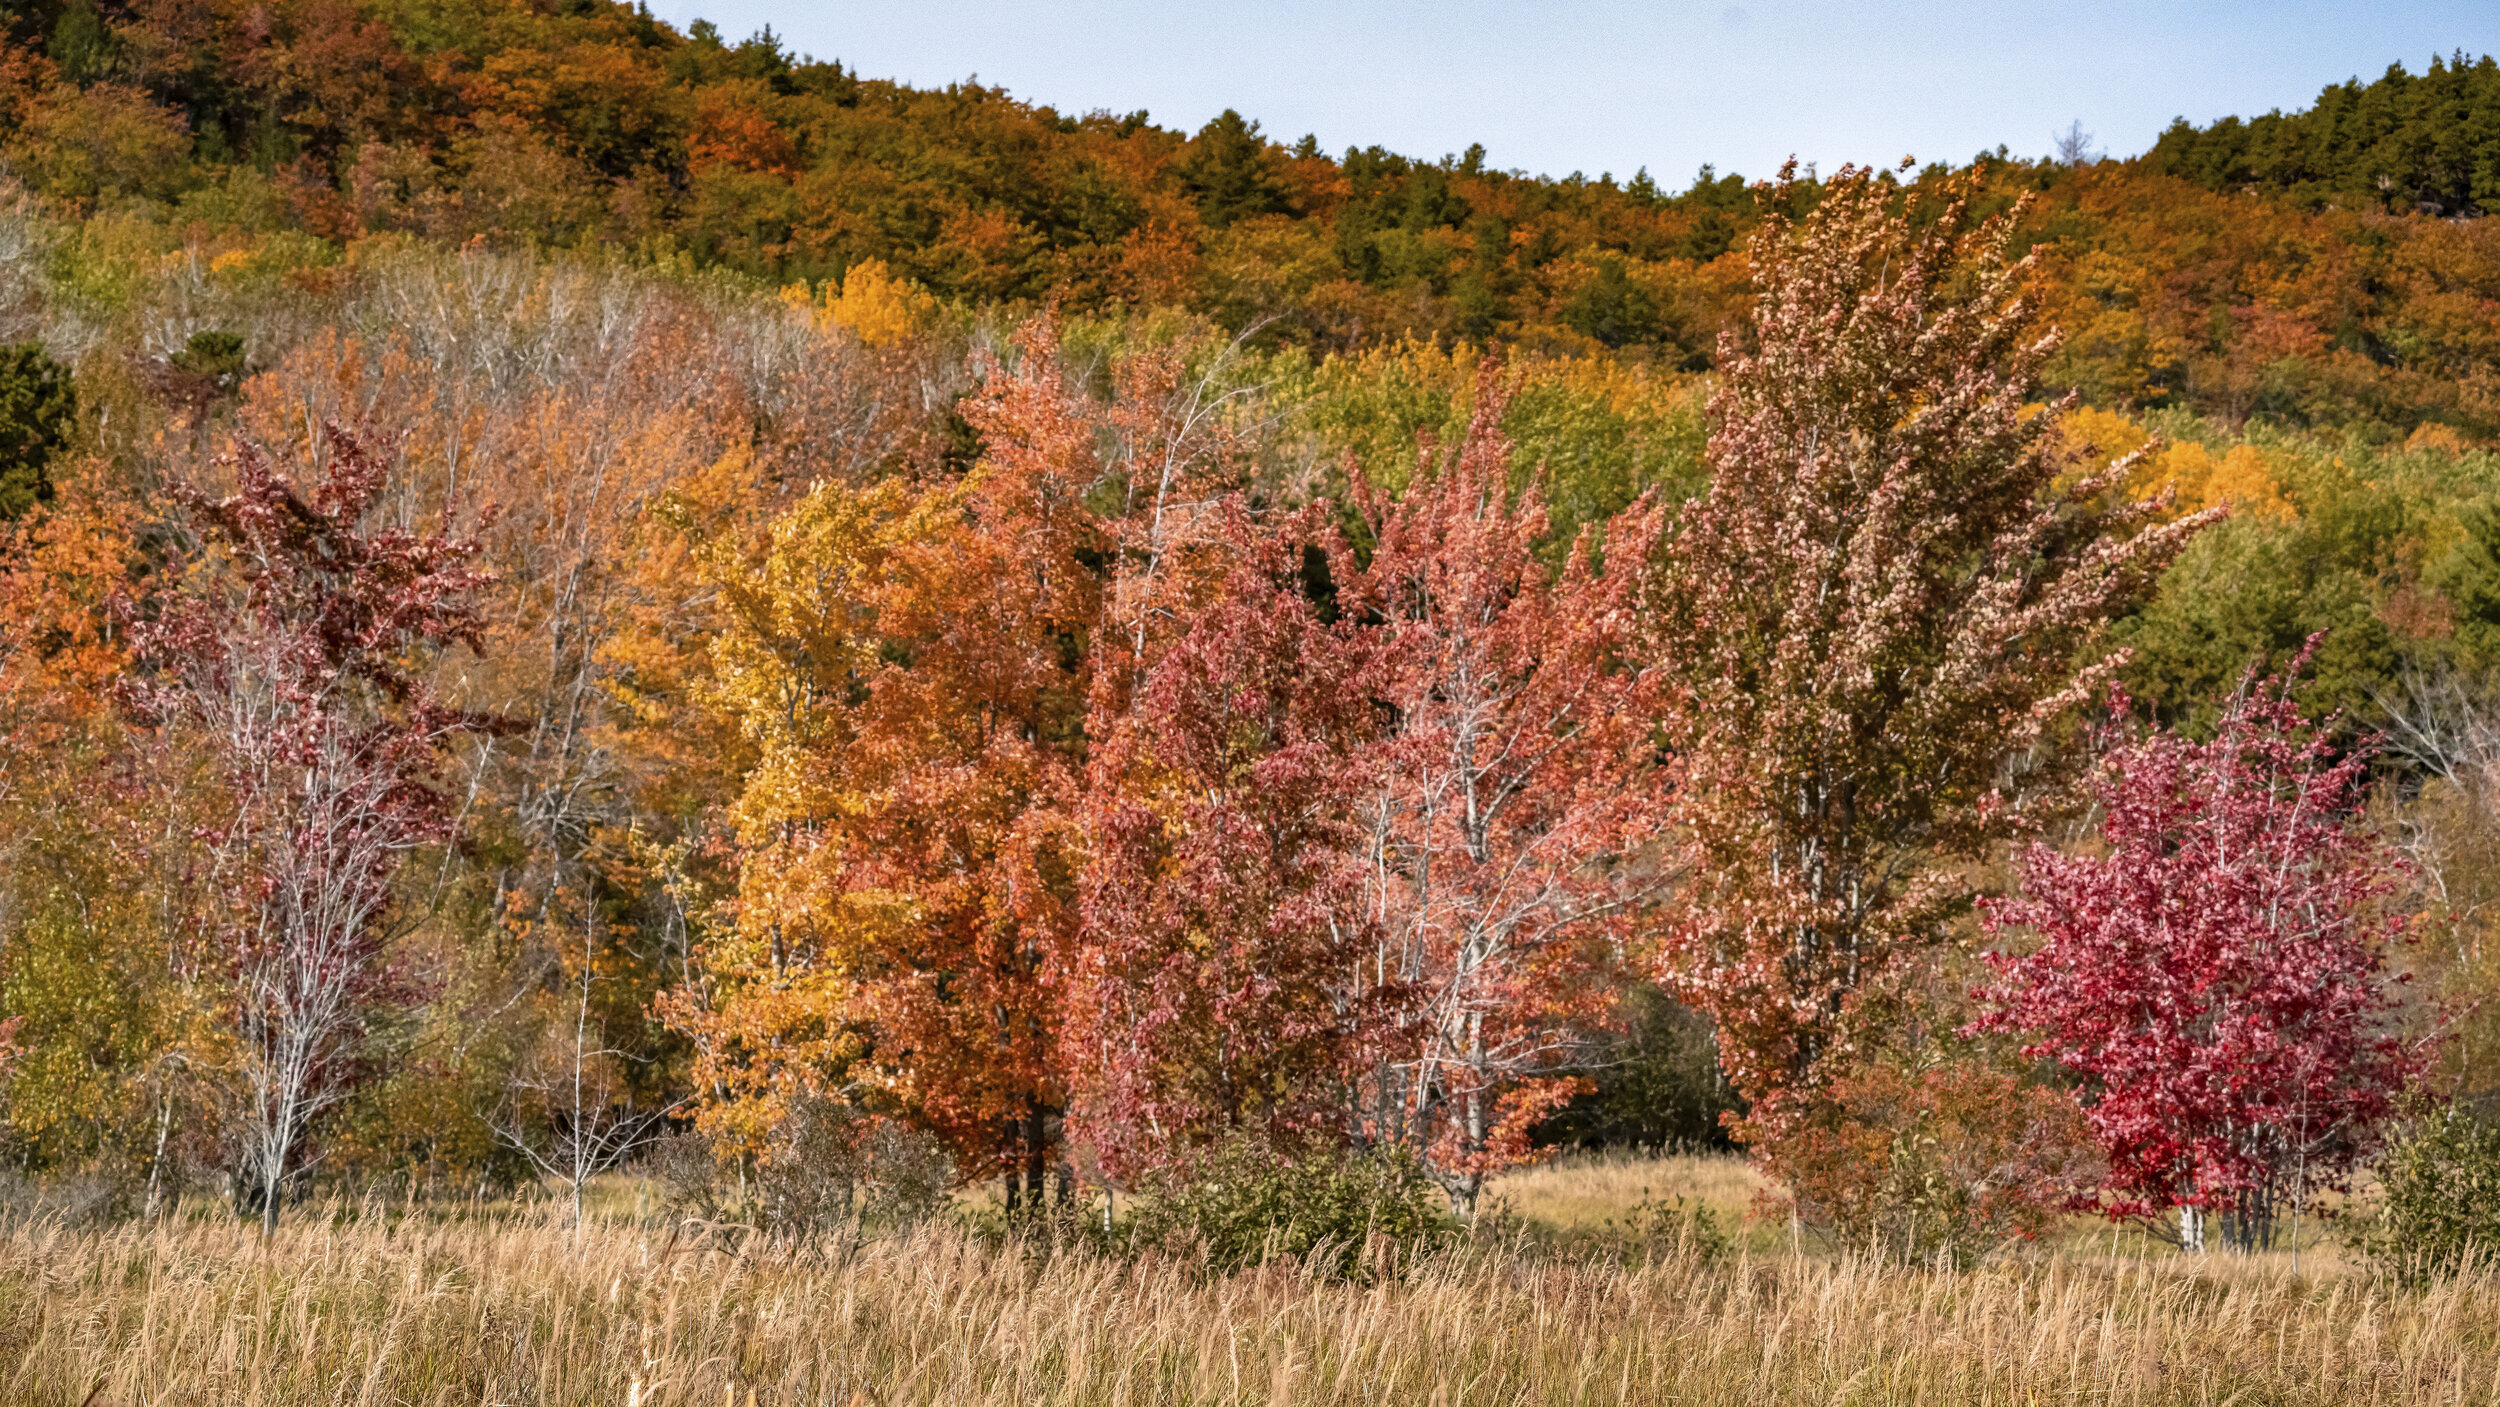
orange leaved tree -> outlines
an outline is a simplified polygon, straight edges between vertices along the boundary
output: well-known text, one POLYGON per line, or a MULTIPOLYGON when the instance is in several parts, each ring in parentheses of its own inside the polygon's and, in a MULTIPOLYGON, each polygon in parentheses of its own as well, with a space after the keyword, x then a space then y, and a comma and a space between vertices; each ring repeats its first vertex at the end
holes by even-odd
POLYGON ((820 485, 777 522, 757 561, 723 546, 712 556, 727 626, 715 646, 715 701, 739 720, 759 752, 735 809, 742 851, 735 925, 706 943, 707 1001, 675 1000, 671 1017, 701 1037, 705 1081, 724 1093, 701 1117, 713 1129, 755 1145, 801 1091, 842 1086, 892 1099, 949 1140, 970 1171, 1021 1173, 1025 1195, 1039 1196, 1061 1087, 1049 1064, 1051 1020, 1041 964, 1073 919, 1071 872, 1059 816, 1081 770, 1088 638, 1100 612, 1103 535, 1084 497, 1098 474, 1097 425, 1090 406, 1066 385, 1047 326, 1026 332, 1014 367, 998 367, 963 410, 986 450, 960 481, 820 485))

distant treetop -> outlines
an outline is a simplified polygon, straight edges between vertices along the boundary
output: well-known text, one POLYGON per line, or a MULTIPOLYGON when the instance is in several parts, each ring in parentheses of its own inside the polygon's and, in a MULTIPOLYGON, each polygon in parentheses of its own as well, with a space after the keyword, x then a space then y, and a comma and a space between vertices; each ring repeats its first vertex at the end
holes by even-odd
POLYGON ((2473 60, 2460 50, 2445 62, 2435 57, 2420 77, 2397 64, 2366 86, 2356 79, 2324 89, 2313 108, 2287 115, 2278 110, 2249 120, 2228 116, 2201 130, 2179 118, 2160 138, 2147 159, 2153 167, 2215 189, 2257 188, 2286 193, 2298 204, 2457 216, 2484 215, 2500 204, 2500 66, 2488 55, 2473 60))

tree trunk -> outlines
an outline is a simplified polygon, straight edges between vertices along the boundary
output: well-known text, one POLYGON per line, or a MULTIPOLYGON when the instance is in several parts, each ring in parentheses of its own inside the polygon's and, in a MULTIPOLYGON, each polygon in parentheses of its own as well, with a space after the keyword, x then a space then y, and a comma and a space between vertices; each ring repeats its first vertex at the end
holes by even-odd
POLYGON ((2262 1186, 2237 1193, 2232 1210, 2224 1217, 2223 1237, 2226 1248, 2238 1254, 2250 1254, 2271 1249, 2274 1232, 2274 1201, 2271 1187, 2262 1186))
POLYGON ((150 1169, 143 1211, 143 1219, 152 1220, 157 1214, 166 1144, 170 1126, 171 1092, 169 1087, 162 1091, 159 1125, 150 1162, 150 1169))
POLYGON ((278 1221, 282 1196, 285 1146, 282 1140, 273 1158, 266 1159, 262 1174, 261 1201, 262 1219, 262 1234, 264 1241, 272 1240, 278 1221))
POLYGON ((1025 1191, 1028 1208, 1038 1214, 1045 1206, 1045 1183, 1047 1171, 1046 1112, 1039 1099, 1029 1099, 1024 1128, 1025 1191))

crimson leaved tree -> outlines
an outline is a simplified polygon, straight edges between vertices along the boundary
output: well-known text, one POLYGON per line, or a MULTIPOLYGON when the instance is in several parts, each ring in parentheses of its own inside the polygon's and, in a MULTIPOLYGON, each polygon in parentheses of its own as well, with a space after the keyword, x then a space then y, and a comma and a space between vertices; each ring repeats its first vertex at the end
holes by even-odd
POLYGON ((2088 470, 2060 446, 2052 414, 2033 414, 2042 363, 2057 347, 2023 294, 2032 260, 2006 258, 2015 215, 1975 219, 1965 179, 1933 222, 1914 226, 1889 180, 1844 168, 1801 222, 1780 216, 1802 196, 1784 175, 1749 250, 1758 296, 1746 337, 1730 339, 1710 411, 1710 491, 1683 511, 1654 600, 1655 656, 1680 686, 1664 714, 1663 741, 1675 760, 1685 880, 1663 925, 1662 978, 1717 1022, 1727 1075, 1754 1103, 1754 1133, 1770 1134, 1811 1101, 1818 1079, 1881 1023, 1882 994, 1968 897, 1958 864, 2025 828, 2024 799, 2057 780, 2045 734, 2115 666, 2098 645, 2104 624, 2141 593, 2205 516, 2149 528, 2147 507, 2118 498, 2127 463, 2088 470))
POLYGON ((2418 1062, 2387 1030, 2391 1001, 2383 954, 2405 928, 2405 914, 2382 901, 2395 889, 2401 866, 2360 817, 2369 755, 2306 727, 2282 679, 2242 685, 2209 743, 2158 732, 2113 751, 2094 784, 2106 852, 2069 855, 2035 844, 2020 857, 2021 894, 1982 908, 1991 935, 2038 934, 2028 954, 1990 956, 1997 973, 1981 1028, 2028 1034, 2027 1055, 2052 1059, 2087 1080, 2086 1115, 2109 1160, 2105 1207, 2114 1216, 2143 1216, 2178 1209, 2181 1244, 2202 1250, 2207 1214, 2219 1214, 2224 1244, 2239 1250, 2268 1247, 2279 1216, 2347 1175, 2418 1062))
POLYGON ((1071 811, 1085 863, 1078 877, 1080 920, 1053 963, 1073 1135, 1115 1176, 1138 1176, 1189 1162, 1210 1142, 1244 1134, 1285 1145, 1333 1142, 1344 1135, 1344 1095, 1359 1035, 1378 1019, 1377 1000, 1356 993, 1359 830, 1351 823, 1360 749, 1376 732, 1365 686, 1369 641, 1332 619, 1305 587, 1305 567, 1338 549, 1321 509, 1263 519, 1244 497, 1245 463, 1229 414, 1240 393, 1221 388, 1224 359, 1192 378, 1167 354, 1148 354, 1122 364, 1108 422, 1109 574, 1091 660, 1088 772, 1071 811))
POLYGON ((446 533, 371 526, 366 520, 385 484, 386 461, 356 436, 331 426, 320 476, 305 494, 247 443, 236 460, 236 493, 220 500, 182 489, 176 495, 212 551, 200 583, 130 630, 143 669, 128 685, 129 702, 141 720, 192 734, 214 762, 232 813, 210 836, 231 902, 213 945, 229 980, 241 1089, 236 1113, 238 1199, 274 1231, 286 1179, 314 1120, 351 1090, 371 1017, 412 993, 384 955, 394 880, 410 850, 450 839, 456 818, 430 781, 451 735, 495 724, 440 702, 422 675, 421 661, 445 644, 480 640, 476 597, 488 578, 470 566, 475 544, 446 533))

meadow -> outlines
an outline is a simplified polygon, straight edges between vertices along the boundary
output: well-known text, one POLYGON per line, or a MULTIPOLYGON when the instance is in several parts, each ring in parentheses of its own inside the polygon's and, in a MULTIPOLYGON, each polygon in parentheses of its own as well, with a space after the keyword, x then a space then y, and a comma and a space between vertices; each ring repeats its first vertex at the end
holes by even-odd
POLYGON ((2500 1400, 2500 1285, 2488 1273, 2400 1289, 2313 1247, 2297 1274, 2286 1256, 2183 1256, 2088 1235, 2048 1253, 2000 1257, 1975 1270, 1890 1265, 1756 1223, 1715 1259, 1675 1245, 1627 1261, 1541 1248, 1530 1232, 1600 1224, 1644 1196, 1685 1195, 1733 1213, 1751 1194, 1743 1166, 1720 1158, 1584 1161, 1510 1176, 1494 1192, 1511 1210, 1509 1235, 1452 1246, 1370 1285, 1318 1279, 1285 1262, 1215 1277, 1176 1257, 1123 1258, 984 1236, 948 1218, 894 1235, 773 1245, 637 1214, 647 1190, 611 1182, 578 1233, 553 1203, 446 1209, 371 1200, 306 1209, 268 1241, 222 1210, 85 1230, 36 1218, 0 1230, 0 1400, 29 1407, 352 1404, 741 1407, 745 1404, 1764 1403, 2446 1404, 2500 1400))

